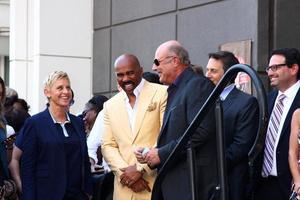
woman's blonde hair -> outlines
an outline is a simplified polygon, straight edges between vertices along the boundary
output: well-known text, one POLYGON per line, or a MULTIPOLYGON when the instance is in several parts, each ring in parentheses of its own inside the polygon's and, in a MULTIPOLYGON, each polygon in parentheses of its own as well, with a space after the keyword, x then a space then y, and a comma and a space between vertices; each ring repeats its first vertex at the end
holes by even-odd
POLYGON ((67 79, 69 82, 70 84, 70 80, 69 77, 67 73, 62 71, 54 71, 54 72, 50 74, 44 82, 44 88, 48 88, 52 86, 54 82, 60 79, 67 79))

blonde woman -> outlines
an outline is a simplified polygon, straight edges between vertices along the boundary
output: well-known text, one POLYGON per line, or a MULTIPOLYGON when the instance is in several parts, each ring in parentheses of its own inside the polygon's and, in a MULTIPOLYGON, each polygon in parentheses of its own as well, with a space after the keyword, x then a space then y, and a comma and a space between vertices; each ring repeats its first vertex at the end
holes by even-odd
POLYGON ((33 116, 26 121, 21 132, 23 138, 21 151, 23 151, 21 168, 22 188, 22 199, 27 200, 85 200, 90 198, 91 191, 90 172, 90 166, 87 151, 83 121, 79 118, 67 112, 66 112, 72 97, 70 81, 68 75, 64 72, 59 71, 51 74, 45 82, 44 93, 48 100, 49 106, 43 111, 33 116))

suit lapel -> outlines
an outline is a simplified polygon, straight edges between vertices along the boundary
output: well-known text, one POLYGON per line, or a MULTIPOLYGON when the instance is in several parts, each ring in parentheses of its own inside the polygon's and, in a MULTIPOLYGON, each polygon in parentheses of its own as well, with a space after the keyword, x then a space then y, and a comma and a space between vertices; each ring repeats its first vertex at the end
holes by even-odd
POLYGON ((284 136, 283 135, 287 132, 286 129, 290 127, 290 124, 293 113, 295 110, 296 109, 300 107, 300 88, 299 88, 297 93, 289 110, 284 122, 284 124, 282 128, 280 138, 284 136))
POLYGON ((224 101, 222 102, 223 112, 227 111, 232 105, 232 100, 236 98, 239 91, 238 90, 235 86, 230 92, 224 101))
POLYGON ((147 110, 152 101, 153 98, 157 91, 152 89, 147 81, 145 81, 143 88, 141 91, 138 102, 135 123, 133 131, 134 140, 136 138, 143 123, 143 121, 147 112, 147 110))
POLYGON ((52 117, 51 117, 49 109, 46 109, 43 113, 43 118, 44 122, 40 124, 49 124, 49 128, 48 131, 50 131, 50 135, 54 137, 52 138, 56 138, 54 139, 59 143, 62 148, 64 148, 64 147, 61 137, 63 137, 59 134, 61 134, 57 129, 54 122, 53 121, 52 117))

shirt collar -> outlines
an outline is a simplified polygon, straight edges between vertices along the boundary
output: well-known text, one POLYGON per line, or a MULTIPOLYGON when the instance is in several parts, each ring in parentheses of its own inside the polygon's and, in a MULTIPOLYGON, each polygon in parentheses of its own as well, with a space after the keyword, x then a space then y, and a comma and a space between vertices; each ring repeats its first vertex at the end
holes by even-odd
POLYGON ((284 92, 278 91, 278 93, 277 97, 278 97, 282 94, 287 95, 285 96, 289 99, 294 99, 294 98, 296 95, 300 87, 300 80, 298 80, 298 81, 284 92))
POLYGON ((57 122, 53 116, 49 108, 49 112, 52 119, 54 123, 64 124, 67 123, 71 123, 70 120, 69 114, 66 112, 66 114, 67 120, 64 122, 57 122))
POLYGON ((185 75, 186 74, 187 74, 190 69, 190 67, 188 67, 182 71, 183 72, 179 74, 179 75, 174 81, 171 85, 178 87, 182 80, 185 75))
MULTIPOLYGON (((139 94, 140 94, 145 82, 146 81, 142 78, 140 82, 136 88, 135 88, 133 92, 136 98, 140 97, 139 96, 139 94)), ((127 96, 125 91, 123 91, 125 96, 126 101, 129 102, 129 100, 128 96, 127 96)))
POLYGON ((223 101, 224 101, 231 91, 234 89, 235 85, 234 84, 230 84, 232 85, 228 85, 227 88, 226 86, 220 95, 220 99, 223 101))

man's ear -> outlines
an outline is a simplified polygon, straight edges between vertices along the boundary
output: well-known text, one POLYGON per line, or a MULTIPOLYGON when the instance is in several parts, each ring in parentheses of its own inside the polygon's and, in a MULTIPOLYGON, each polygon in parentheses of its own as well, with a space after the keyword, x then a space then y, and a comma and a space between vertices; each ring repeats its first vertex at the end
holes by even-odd
POLYGON ((179 57, 175 56, 177 57, 173 57, 173 61, 176 66, 181 64, 179 57))
POLYGON ((300 69, 299 70, 299 65, 295 63, 296 64, 293 64, 291 68, 293 71, 292 71, 294 75, 298 76, 296 75, 298 74, 300 69))

